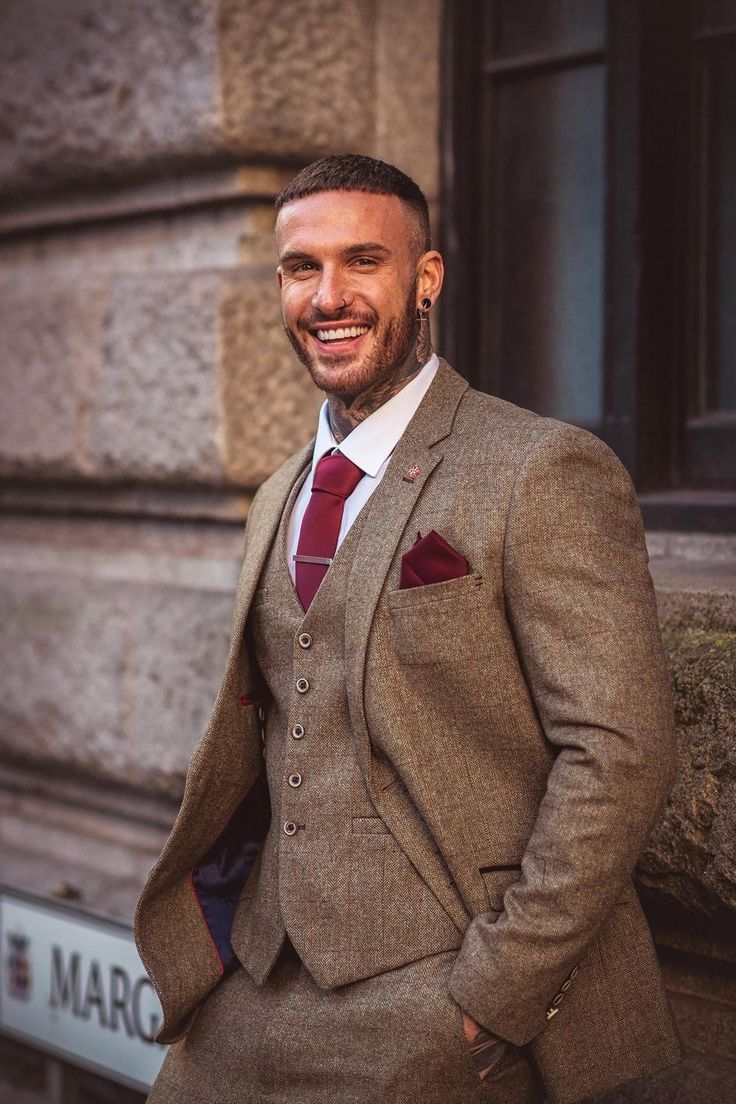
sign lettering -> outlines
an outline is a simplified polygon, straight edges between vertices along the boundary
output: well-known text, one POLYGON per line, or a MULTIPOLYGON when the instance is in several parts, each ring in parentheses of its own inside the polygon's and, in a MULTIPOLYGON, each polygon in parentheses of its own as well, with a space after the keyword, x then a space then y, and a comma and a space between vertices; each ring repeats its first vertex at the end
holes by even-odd
POLYGON ((146 1090, 154 1081, 166 1049, 153 1041, 162 1021, 160 1004, 139 958, 129 928, 74 909, 0 890, 0 1030, 36 1043, 65 1059, 95 1070, 123 1084, 146 1090))

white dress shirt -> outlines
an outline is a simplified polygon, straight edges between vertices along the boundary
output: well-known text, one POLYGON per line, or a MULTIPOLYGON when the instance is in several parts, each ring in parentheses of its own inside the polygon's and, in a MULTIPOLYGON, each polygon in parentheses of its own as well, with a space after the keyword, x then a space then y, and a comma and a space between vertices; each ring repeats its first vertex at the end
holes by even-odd
POLYGON ((329 419, 328 402, 324 402, 320 410, 317 433, 311 468, 297 496, 288 524, 287 536, 288 566, 293 582, 295 578, 295 565, 293 557, 296 553, 302 520, 311 496, 314 471, 319 460, 328 452, 337 449, 366 473, 345 503, 338 541, 338 548, 353 522, 382 479, 393 451, 415 413, 434 378, 439 365, 438 357, 434 354, 417 375, 395 395, 366 418, 339 444, 334 438, 329 419))

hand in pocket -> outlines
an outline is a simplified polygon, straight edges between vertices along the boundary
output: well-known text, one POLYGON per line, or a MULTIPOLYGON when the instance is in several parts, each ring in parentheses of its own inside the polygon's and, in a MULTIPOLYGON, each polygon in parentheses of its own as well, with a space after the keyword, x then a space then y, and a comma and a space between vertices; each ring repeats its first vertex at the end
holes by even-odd
POLYGON ((506 1043, 502 1040, 485 1029, 464 1012, 462 1012, 464 1034, 469 1044, 480 1079, 484 1079, 490 1074, 500 1061, 506 1051, 506 1043))

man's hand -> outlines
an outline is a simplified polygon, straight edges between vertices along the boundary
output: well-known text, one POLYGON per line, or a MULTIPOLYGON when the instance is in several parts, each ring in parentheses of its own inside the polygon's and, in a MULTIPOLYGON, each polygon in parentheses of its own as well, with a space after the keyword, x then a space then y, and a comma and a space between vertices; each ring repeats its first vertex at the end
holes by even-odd
POLYGON ((463 1011, 462 1013, 464 1033, 470 1047, 481 1080, 485 1079, 500 1061, 506 1049, 506 1043, 502 1040, 489 1032, 463 1011))

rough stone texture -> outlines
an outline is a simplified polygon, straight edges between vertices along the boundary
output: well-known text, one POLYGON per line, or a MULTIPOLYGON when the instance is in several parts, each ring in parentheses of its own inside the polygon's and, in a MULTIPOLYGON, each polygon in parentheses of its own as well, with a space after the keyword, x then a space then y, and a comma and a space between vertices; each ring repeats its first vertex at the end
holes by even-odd
POLYGON ((195 556, 177 552, 177 529, 161 540, 169 545, 168 553, 116 547, 126 539, 113 528, 101 544, 82 527, 75 543, 55 542, 53 526, 47 525, 47 549, 16 541, 4 542, 3 586, 0 590, 0 652, 3 656, 3 694, 0 703, 0 756, 31 764, 41 772, 51 766, 161 794, 180 795, 189 754, 208 720, 227 650, 238 558, 225 547, 195 556))
POLYGON ((9 475, 218 484, 233 482, 253 488, 312 434, 319 398, 292 352, 282 330, 271 239, 272 209, 257 204, 240 211, 222 212, 211 220, 198 215, 128 222, 124 228, 48 235, 34 243, 9 244, 0 251, 0 324, 3 330, 4 401, 0 409, 0 472, 9 475))
POLYGON ((375 114, 376 118, 375 155, 400 167, 417 181, 430 202, 433 225, 436 221, 435 204, 439 197, 440 124, 439 113, 440 67, 441 5, 439 0, 379 0, 377 5, 375 71, 375 114))
POLYGON ((676 788, 639 865, 643 883, 690 909, 718 915, 736 911, 736 632, 692 627, 665 627, 664 638, 673 674, 678 735, 679 776, 676 788))
POLYGON ((0 9, 0 68, 4 74, 0 99, 0 186, 10 195, 91 178, 110 180, 124 174, 130 175, 212 155, 222 147, 216 30, 216 6, 209 0, 132 0, 112 4, 105 0, 5 0, 0 9))
POLYGON ((303 160, 333 150, 370 148, 374 133, 374 2, 370 0, 184 0, 130 0, 116 4, 100 0, 5 0, 0 10, 0 64, 4 77, 0 100, 0 186, 10 198, 82 181, 110 182, 152 173, 175 173, 186 167, 243 158, 303 160))
POLYGON ((375 68, 373 64, 375 0, 228 0, 220 0, 219 43, 225 135, 230 149, 245 157, 289 158, 304 162, 326 153, 353 150, 369 152, 374 139, 375 68))
POLYGON ((222 428, 220 442, 227 478, 238 484, 256 485, 273 472, 278 465, 313 435, 318 411, 324 396, 315 389, 306 370, 299 364, 283 332, 279 303, 274 277, 270 274, 258 281, 244 277, 232 282, 221 301, 221 362, 222 428))
POLYGON ((675 789, 638 865, 639 880, 647 895, 660 909, 668 904, 720 921, 732 928, 736 901, 736 606, 730 578, 731 565, 714 564, 697 567, 687 561, 652 561, 664 640, 672 672, 678 736, 679 777, 675 789))
POLYGON ((53 769, 13 767, 3 763, 0 767, 0 884, 50 899, 73 900, 101 915, 131 924, 140 889, 165 840, 176 811, 175 802, 153 799, 87 778, 80 782, 53 769))
POLYGON ((60 476, 74 471, 81 408, 100 345, 104 294, 88 283, 74 286, 59 276, 51 275, 37 283, 24 273, 0 272, 0 328, 3 334, 2 365, 3 400, 0 404, 0 471, 60 476))
POLYGON ((153 479, 218 480, 223 470, 214 439, 219 416, 216 386, 217 330, 220 282, 213 274, 170 273, 139 279, 133 277, 117 279, 108 294, 102 337, 102 368, 84 413, 84 427, 80 442, 80 462, 97 477, 153 479))

